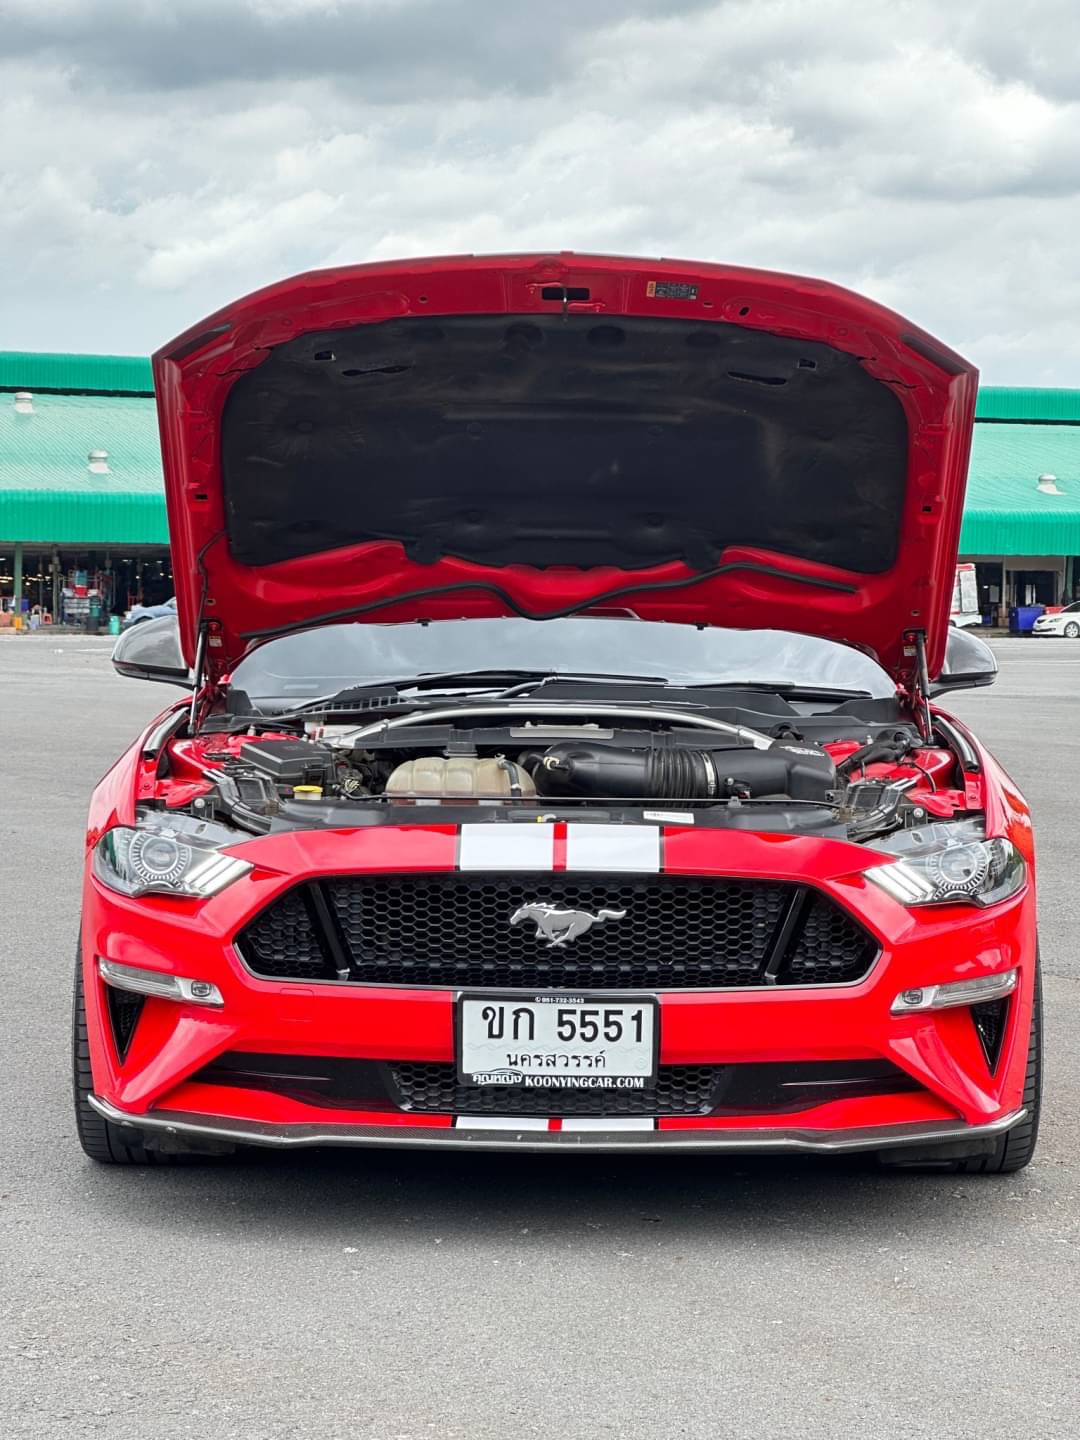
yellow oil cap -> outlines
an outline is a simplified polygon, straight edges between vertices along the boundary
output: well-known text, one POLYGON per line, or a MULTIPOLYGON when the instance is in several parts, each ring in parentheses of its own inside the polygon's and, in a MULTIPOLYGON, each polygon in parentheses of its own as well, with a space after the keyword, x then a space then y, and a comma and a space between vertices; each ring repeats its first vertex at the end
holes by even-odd
POLYGON ((316 785, 298 785, 293 787, 293 797, 304 799, 317 799, 322 797, 323 793, 323 787, 316 785))

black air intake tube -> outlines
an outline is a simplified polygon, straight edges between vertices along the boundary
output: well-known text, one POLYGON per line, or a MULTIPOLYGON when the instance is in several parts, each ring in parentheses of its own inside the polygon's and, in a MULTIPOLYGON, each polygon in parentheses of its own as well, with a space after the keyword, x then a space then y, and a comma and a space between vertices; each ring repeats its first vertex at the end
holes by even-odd
POLYGON ((709 800, 738 796, 774 795, 825 801, 835 781, 835 769, 829 756, 816 748, 778 742, 766 750, 726 746, 709 749, 678 745, 657 736, 649 746, 627 747, 575 740, 556 743, 541 753, 534 752, 521 757, 522 766, 532 775, 538 794, 545 797, 580 796, 629 800, 709 800))

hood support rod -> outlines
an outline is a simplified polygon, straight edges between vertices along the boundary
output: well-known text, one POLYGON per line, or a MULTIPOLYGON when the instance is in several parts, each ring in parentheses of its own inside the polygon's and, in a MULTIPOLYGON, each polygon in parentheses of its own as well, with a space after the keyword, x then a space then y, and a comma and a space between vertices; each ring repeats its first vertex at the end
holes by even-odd
POLYGON ((912 698, 915 705, 916 720, 923 740, 932 744, 933 725, 929 702, 930 688, 926 648, 926 630, 918 629, 904 633, 905 644, 914 650, 914 663, 911 687, 912 698))
POLYGON ((193 669, 193 688, 188 722, 190 733, 194 735, 196 727, 198 700, 203 681, 203 675, 207 642, 207 625, 203 622, 199 627, 193 669))

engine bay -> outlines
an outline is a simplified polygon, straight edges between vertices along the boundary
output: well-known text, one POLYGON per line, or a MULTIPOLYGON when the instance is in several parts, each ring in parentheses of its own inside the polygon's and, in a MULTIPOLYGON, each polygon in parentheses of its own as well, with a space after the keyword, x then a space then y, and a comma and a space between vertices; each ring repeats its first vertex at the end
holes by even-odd
POLYGON ((790 704, 776 696, 679 698, 664 691, 662 702, 610 693, 618 687, 568 692, 566 700, 530 695, 490 703, 464 695, 400 707, 358 724, 337 713, 244 723, 225 713, 211 716, 194 736, 178 732, 161 751, 144 803, 257 835, 292 829, 476 821, 482 809, 490 819, 625 819, 832 837, 860 841, 879 839, 896 831, 972 814, 982 799, 976 777, 966 773, 962 749, 946 731, 926 738, 895 701, 864 700, 818 709, 790 704))

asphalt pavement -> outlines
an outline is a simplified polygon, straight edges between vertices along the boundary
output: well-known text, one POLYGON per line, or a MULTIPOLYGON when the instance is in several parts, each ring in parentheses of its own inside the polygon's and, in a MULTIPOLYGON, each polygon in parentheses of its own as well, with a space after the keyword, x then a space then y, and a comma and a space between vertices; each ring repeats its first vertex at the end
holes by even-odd
POLYGON ((1080 1429, 1080 978, 1076 819, 1080 801, 1080 641, 995 641, 1003 673, 996 687, 956 697, 954 710, 977 726, 1034 805, 1049 1026, 1046 1111, 1036 1163, 1015 1178, 878 1175, 860 1161, 319 1152, 168 1170, 98 1169, 77 1148, 69 1096, 69 1009, 86 799, 95 780, 174 691, 114 676, 105 642, 62 637, 0 638, 0 1436, 132 1440, 532 1440, 875 1440, 1074 1437, 1080 1429))

